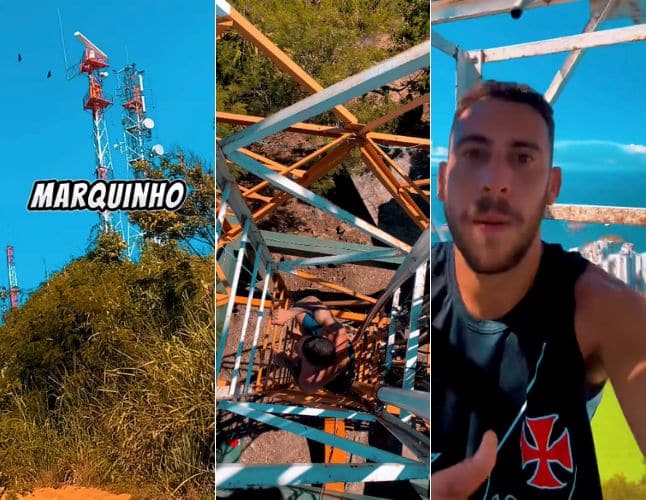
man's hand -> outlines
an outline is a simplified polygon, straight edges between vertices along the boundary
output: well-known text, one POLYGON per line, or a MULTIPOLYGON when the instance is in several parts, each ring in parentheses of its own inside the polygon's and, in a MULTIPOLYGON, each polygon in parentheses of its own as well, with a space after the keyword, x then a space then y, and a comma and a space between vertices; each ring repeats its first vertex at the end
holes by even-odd
POLYGON ((281 309, 275 309, 272 314, 272 323, 275 325, 282 326, 289 322, 293 318, 293 314, 291 310, 281 309))
POLYGON ((473 456, 455 465, 436 473, 431 476, 431 499, 436 500, 464 500, 474 493, 487 478, 495 465, 496 459, 497 438, 493 431, 487 431, 484 435, 479 448, 473 456))

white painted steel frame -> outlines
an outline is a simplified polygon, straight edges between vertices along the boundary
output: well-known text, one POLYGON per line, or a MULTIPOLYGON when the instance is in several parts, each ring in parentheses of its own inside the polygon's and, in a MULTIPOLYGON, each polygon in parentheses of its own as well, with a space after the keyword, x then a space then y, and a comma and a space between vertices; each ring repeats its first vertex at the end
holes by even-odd
POLYGON ((256 323, 254 331, 254 336, 252 342, 247 371, 245 382, 244 393, 245 397, 248 394, 255 360, 255 355, 260 331, 264 316, 264 308, 268 290, 269 283, 272 281, 271 275, 272 271, 272 263, 269 263, 267 269, 267 273, 264 278, 263 287, 259 309, 258 308, 256 323))
POLYGON ((249 291, 243 320, 241 328, 240 335, 234 363, 234 367, 230 383, 229 395, 232 396, 236 393, 236 389, 238 376, 247 328, 251 310, 251 305, 254 293, 260 262, 262 255, 260 252, 256 252, 256 255, 253 268, 251 275, 251 280, 249 286, 249 291))
POLYGON ((231 284, 231 292, 228 301, 219 345, 216 351, 216 380, 219 379, 220 370, 231 318, 232 313, 235 302, 236 294, 239 278, 241 273, 242 265, 245 255, 250 223, 250 219, 246 219, 243 226, 243 230, 240 242, 234 273, 231 284))
POLYGON ((301 437, 314 440, 345 451, 352 454, 361 456, 371 461, 378 462, 415 463, 415 461, 378 448, 366 445, 290 420, 245 406, 239 403, 227 401, 220 401, 216 404, 219 409, 229 411, 277 428, 291 432, 301 437))
POLYGON ((423 263, 429 260, 430 256, 430 225, 424 231, 415 243, 409 254, 404 261, 398 268, 395 274, 391 279, 388 285, 375 305, 371 309, 359 330, 359 336, 366 329, 379 310, 402 284, 415 273, 418 267, 423 263))
POLYGON ((224 489, 245 488, 260 486, 278 486, 316 484, 334 482, 346 482, 350 483, 359 482, 392 481, 428 478, 429 468, 428 463, 381 463, 377 464, 367 463, 365 464, 300 464, 258 465, 218 464, 216 471, 216 488, 224 489))
MULTIPOLYGON (((646 40, 646 24, 609 29, 600 31, 580 34, 533 42, 487 49, 482 49, 483 59, 486 63, 565 52, 574 50, 605 46, 646 40)), ((474 56, 477 51, 468 51, 474 56)))
POLYGON ((226 182, 222 191, 221 198, 221 205, 217 215, 216 224, 216 241, 218 240, 221 234, 223 222, 226 215, 227 205, 228 200, 231 192, 231 183, 226 182))
POLYGON ((394 387, 382 386, 377 392, 377 398, 384 403, 390 404, 406 410, 422 418, 427 421, 430 421, 430 393, 425 391, 409 390, 394 387))
MULTIPOLYGON (((546 100, 550 103, 554 103, 558 97, 565 84, 572 74, 584 51, 581 49, 573 51, 569 54, 559 70, 558 70, 544 95, 546 100)), ((618 5, 620 0, 608 0, 598 13, 593 13, 583 30, 584 33, 594 31, 607 19, 614 8, 618 5)))
MULTIPOLYGON (((439 0, 431 2, 431 23, 432 25, 498 14, 507 13, 518 3, 518 0, 439 0)), ((578 0, 530 0, 524 3, 524 9, 529 9, 573 2, 578 0)))
POLYGON ((341 264, 366 261, 397 257, 404 255, 404 251, 397 249, 384 249, 380 250, 361 252, 363 251, 344 254, 320 257, 310 258, 299 260, 279 262, 278 266, 278 270, 287 272, 297 267, 316 266, 320 266, 334 264, 341 264))
MULTIPOLYGON (((420 330, 419 319, 422 311, 427 269, 427 261, 418 267, 415 273, 414 285, 409 318, 409 331, 406 348, 405 364, 402 384, 402 388, 406 390, 412 390, 414 386, 417 363, 420 330)), ((402 421, 408 417, 408 412, 402 411, 400 415, 402 421)))
POLYGON ((228 167, 224 156, 219 145, 216 145, 216 181, 221 190, 224 191, 226 184, 230 184, 229 206, 233 211, 239 221, 244 220, 249 220, 249 238, 256 250, 262 253, 263 257, 261 261, 261 272, 266 274, 266 267, 273 259, 266 243, 263 238, 261 233, 254 221, 251 213, 234 178, 228 167))
POLYGON ((272 404, 268 403, 241 402, 237 404, 242 407, 246 407, 272 414, 281 414, 305 416, 315 416, 323 418, 339 418, 353 420, 373 422, 376 420, 375 416, 367 413, 354 410, 339 410, 324 408, 307 407, 291 405, 272 404))
POLYGON ((297 183, 279 174, 251 158, 233 150, 228 155, 229 159, 246 170, 295 197, 312 205, 340 220, 347 223, 369 235, 390 246, 407 251, 411 248, 408 245, 373 225, 366 222, 332 203, 297 183))
POLYGON ((385 357, 385 371, 387 372, 391 369, 393 353, 392 351, 395 341, 397 321, 401 309, 399 304, 401 288, 397 288, 394 293, 392 302, 390 320, 385 357))

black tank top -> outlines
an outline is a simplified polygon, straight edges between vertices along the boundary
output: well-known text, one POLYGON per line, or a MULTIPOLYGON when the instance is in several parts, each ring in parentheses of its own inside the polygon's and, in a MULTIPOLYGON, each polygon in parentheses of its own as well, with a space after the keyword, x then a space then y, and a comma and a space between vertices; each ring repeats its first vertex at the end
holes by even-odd
POLYGON ((594 447, 586 406, 585 369, 574 331, 574 285, 588 263, 579 253, 564 251, 561 246, 543 243, 543 251, 538 273, 528 293, 508 314, 496 321, 479 321, 469 315, 461 299, 454 275, 452 243, 433 245, 431 258, 432 362, 432 473, 473 456, 485 431, 491 429, 496 432, 499 443, 496 465, 491 475, 472 498, 496 500, 553 499, 578 499, 593 500, 602 498, 594 447))

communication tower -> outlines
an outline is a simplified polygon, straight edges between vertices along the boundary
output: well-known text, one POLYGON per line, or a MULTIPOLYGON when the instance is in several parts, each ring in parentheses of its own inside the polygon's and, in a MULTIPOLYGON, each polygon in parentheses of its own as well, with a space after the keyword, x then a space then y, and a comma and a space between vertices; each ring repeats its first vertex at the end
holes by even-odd
POLYGON ((18 295, 19 291, 14 261, 14 251, 12 246, 7 246, 6 250, 7 260, 9 279, 9 296, 10 300, 11 308, 18 308, 19 306, 18 295))
MULTIPOLYGON (((87 73, 89 89, 83 100, 83 108, 91 112, 92 117, 93 135, 96 157, 96 166, 94 172, 96 179, 105 180, 112 177, 113 173, 112 161, 109 146, 109 140, 104 118, 105 111, 112 103, 111 97, 103 93, 103 81, 109 74, 105 69, 109 67, 108 56, 89 40, 81 32, 75 32, 75 36, 85 47, 82 59, 79 65, 79 73, 87 73)), ((100 213, 102 228, 105 232, 111 228, 110 214, 107 210, 100 213)))

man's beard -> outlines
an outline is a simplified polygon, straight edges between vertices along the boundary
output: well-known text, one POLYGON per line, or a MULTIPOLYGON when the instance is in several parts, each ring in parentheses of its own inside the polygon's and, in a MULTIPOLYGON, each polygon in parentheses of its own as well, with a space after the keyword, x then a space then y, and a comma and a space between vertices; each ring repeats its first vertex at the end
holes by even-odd
POLYGON ((533 215, 526 222, 522 215, 511 208, 507 200, 503 198, 496 199, 489 197, 483 197, 477 200, 469 209, 458 216, 453 216, 444 204, 445 217, 455 245, 460 251, 470 268, 475 272, 481 274, 497 274, 506 272, 516 267, 526 255, 539 230, 541 221, 543 217, 547 199, 547 194, 533 215), (499 249, 501 245, 507 246, 496 259, 488 259, 488 248, 470 240, 463 228, 471 225, 473 220, 479 216, 483 216, 490 213, 503 216, 519 227, 515 240, 508 244, 494 240, 490 243, 499 249))

